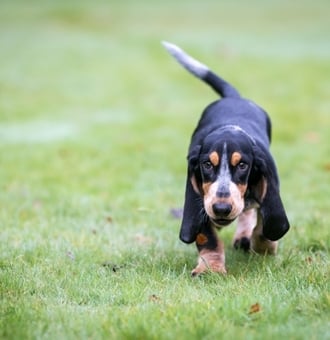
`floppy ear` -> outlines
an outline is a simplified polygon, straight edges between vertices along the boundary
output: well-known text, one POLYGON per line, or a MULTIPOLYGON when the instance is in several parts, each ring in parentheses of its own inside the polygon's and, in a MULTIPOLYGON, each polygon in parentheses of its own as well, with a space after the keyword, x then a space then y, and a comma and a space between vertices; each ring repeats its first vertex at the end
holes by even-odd
POLYGON ((187 243, 191 243, 195 241, 198 234, 201 228, 203 221, 203 201, 199 193, 198 184, 200 180, 200 176, 198 166, 198 158, 200 149, 200 145, 191 150, 188 156, 188 169, 186 185, 185 198, 184 208, 183 213, 183 217, 180 232, 180 238, 183 242, 187 243))
POLYGON ((255 150, 255 165, 260 176, 259 181, 255 188, 258 190, 258 195, 255 195, 259 198, 260 210, 263 220, 263 235, 268 239, 274 241, 279 239, 288 231, 290 226, 286 214, 279 192, 279 182, 276 167, 273 159, 269 151, 256 145, 255 150))

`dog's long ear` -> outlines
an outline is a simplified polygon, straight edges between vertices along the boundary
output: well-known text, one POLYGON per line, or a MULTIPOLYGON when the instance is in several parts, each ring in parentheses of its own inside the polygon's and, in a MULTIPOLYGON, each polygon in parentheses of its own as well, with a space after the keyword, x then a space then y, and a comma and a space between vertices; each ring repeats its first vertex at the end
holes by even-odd
POLYGON ((195 241, 200 229, 203 222, 203 201, 199 193, 199 189, 200 177, 198 165, 198 159, 200 148, 200 146, 195 146, 190 152, 188 156, 188 169, 186 185, 185 198, 183 217, 180 232, 180 238, 183 242, 187 243, 191 243, 195 241))
POLYGON ((255 187, 258 192, 257 197, 259 198, 260 210, 263 220, 263 235, 268 239, 274 241, 279 239, 288 231, 290 226, 286 214, 280 195, 279 188, 279 181, 276 168, 275 163, 271 155, 267 149, 256 146, 255 149, 255 166, 259 176, 259 182, 255 187))

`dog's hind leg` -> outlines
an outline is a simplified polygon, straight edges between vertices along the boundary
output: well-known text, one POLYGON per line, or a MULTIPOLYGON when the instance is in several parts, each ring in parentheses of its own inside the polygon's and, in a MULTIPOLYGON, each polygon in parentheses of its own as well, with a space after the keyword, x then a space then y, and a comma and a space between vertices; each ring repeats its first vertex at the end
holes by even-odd
POLYGON ((249 251, 250 249, 250 242, 253 231, 253 230, 257 224, 257 213, 255 208, 244 211, 241 215, 239 215, 238 219, 237 228, 234 236, 233 243, 234 248, 238 249, 242 249, 245 251, 249 251))
POLYGON ((272 241, 265 238, 262 231, 263 229, 263 222, 262 217, 258 209, 257 218, 257 224, 255 228, 253 230, 251 240, 251 250, 254 252, 261 254, 266 254, 275 255, 277 251, 278 243, 278 241, 272 241))
POLYGON ((196 245, 198 249, 199 253, 198 264, 192 272, 192 276, 196 276, 208 272, 216 272, 226 274, 225 263, 225 255, 223 242, 218 238, 215 229, 210 222, 202 227, 201 232, 197 236, 196 241, 196 245))

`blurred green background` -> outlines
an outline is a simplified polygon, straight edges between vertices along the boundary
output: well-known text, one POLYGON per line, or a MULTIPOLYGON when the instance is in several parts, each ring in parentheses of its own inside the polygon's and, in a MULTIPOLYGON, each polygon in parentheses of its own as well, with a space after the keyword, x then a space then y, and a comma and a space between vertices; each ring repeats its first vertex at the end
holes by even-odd
MULTIPOLYGON (((274 132, 273 150, 278 161, 280 169, 289 199, 301 215, 312 203, 305 203, 318 196, 319 189, 309 192, 322 183, 322 188, 328 190, 329 118, 329 22, 330 6, 326 0, 293 2, 281 1, 235 1, 168 1, 95 1, 1 1, 0 46, 0 115, 1 119, 0 134, 5 155, 12 147, 27 155, 51 146, 55 148, 72 141, 83 147, 91 146, 106 155, 104 167, 117 179, 108 184, 115 190, 123 190, 132 177, 130 168, 125 175, 120 171, 134 162, 134 176, 142 176, 140 187, 144 187, 149 171, 156 175, 163 168, 164 176, 181 176, 185 165, 184 158, 191 133, 204 106, 218 97, 211 90, 188 75, 173 62, 160 44, 160 40, 168 40, 181 46, 235 85, 243 95, 254 100, 268 111, 273 120, 274 132), (298 175, 301 179, 298 184, 293 181, 298 175), (296 198, 297 186, 302 198, 296 198)), ((11 161, 18 167, 29 167, 19 155, 11 161)), ((81 167, 63 164, 65 171, 82 171, 81 167)), ((322 201, 316 204, 324 212, 328 206, 322 201)), ((74 180, 80 188, 80 178, 70 173, 74 180)), ((14 172, 2 176, 3 183, 14 172)), ((100 158, 93 156, 93 162, 101 162, 100 158)), ((88 169, 85 178, 91 178, 88 169)), ((149 187, 158 186, 153 181, 149 187)))
POLYGON ((330 62, 330 2, 326 0, 278 1, 244 0, 224 1, 150 1, 94 1, 0 0, 0 229, 1 338, 107 338, 144 338, 148 339, 233 337, 238 338, 328 338, 329 289, 326 277, 329 266, 330 172, 330 62), (177 240, 180 221, 172 217, 169 210, 182 207, 186 170, 185 158, 191 134, 205 106, 218 98, 216 94, 177 65, 160 45, 162 40, 173 42, 207 65, 238 88, 242 95, 253 100, 267 110, 273 121, 273 152, 279 169, 283 199, 292 227, 281 243, 279 256, 275 261, 240 256, 230 248, 233 226, 222 233, 225 241, 230 275, 225 279, 217 277, 193 282, 188 276, 195 263, 196 253, 194 246, 188 247, 177 240), (255 318, 248 314, 249 306, 261 302, 263 314, 255 318), (223 328, 216 326, 217 314, 221 314, 223 328))

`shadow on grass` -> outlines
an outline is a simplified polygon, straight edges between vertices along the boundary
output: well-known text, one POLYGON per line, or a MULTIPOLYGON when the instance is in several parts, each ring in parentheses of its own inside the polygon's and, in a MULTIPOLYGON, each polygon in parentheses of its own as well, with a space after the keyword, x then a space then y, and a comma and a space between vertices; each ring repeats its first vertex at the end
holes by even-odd
MULTIPOLYGON (((118 274, 131 271, 144 275, 148 273, 152 276, 159 278, 163 276, 179 277, 182 276, 191 277, 190 273, 197 263, 198 253, 194 246, 165 249, 159 250, 155 247, 148 250, 143 253, 138 254, 134 251, 128 251, 122 252, 119 258, 98 264, 110 273, 114 274, 118 274)), ((245 252, 228 247, 226 250, 226 265, 228 273, 227 277, 239 277, 253 274, 257 275, 266 268, 277 267, 282 260, 280 257, 272 256, 264 256, 245 252)), ((223 277, 223 275, 216 274, 215 277, 223 277)), ((213 276, 207 274, 205 277, 213 276)))

